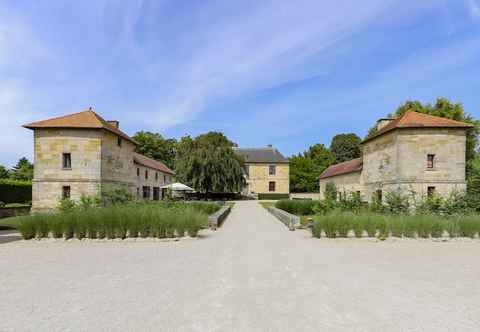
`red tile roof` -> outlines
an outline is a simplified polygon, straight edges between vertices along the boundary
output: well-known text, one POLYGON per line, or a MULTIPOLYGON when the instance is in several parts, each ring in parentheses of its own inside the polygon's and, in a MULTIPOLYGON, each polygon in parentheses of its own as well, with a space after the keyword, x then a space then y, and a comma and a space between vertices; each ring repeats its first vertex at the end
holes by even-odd
POLYGON ((363 162, 361 158, 346 161, 338 164, 332 165, 325 170, 320 176, 320 179, 322 179, 349 173, 361 171, 363 166, 363 162))
POLYGON ((45 120, 35 122, 24 125, 23 127, 30 129, 45 128, 81 128, 100 129, 104 129, 113 133, 135 144, 137 144, 132 138, 105 120, 91 109, 85 111, 45 120))
POLYGON ((175 173, 174 172, 161 162, 147 157, 137 153, 135 153, 134 156, 134 162, 140 165, 154 169, 165 173, 173 175, 175 173))
POLYGON ((384 134, 398 128, 464 128, 466 129, 474 127, 472 124, 462 122, 445 118, 426 114, 412 111, 408 111, 401 116, 387 124, 381 129, 372 135, 366 138, 363 142, 364 143, 373 139, 374 138, 384 134))

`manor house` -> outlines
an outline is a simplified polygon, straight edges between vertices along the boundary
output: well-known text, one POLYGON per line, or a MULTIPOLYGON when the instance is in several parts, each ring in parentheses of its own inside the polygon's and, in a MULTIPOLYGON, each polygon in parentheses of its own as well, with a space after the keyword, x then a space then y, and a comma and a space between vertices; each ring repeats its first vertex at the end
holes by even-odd
POLYGON ((320 176, 320 198, 325 199, 325 187, 328 182, 332 182, 335 186, 339 195, 358 193, 364 201, 370 201, 374 198, 383 200, 386 192, 395 192, 412 197, 421 198, 435 193, 444 197, 449 195, 454 191, 466 191, 465 175, 466 153, 466 131, 474 126, 470 124, 411 111, 395 119, 382 119, 377 122, 377 131, 365 139, 361 144, 362 157, 330 166, 320 176))
POLYGON ((120 130, 118 121, 106 121, 90 108, 86 111, 46 120, 31 123, 23 126, 34 131, 34 172, 32 194, 32 211, 38 211, 55 209, 61 199, 70 198, 77 201, 82 195, 93 196, 97 195, 103 190, 121 187, 125 188, 138 198, 157 200, 162 198, 161 186, 172 183, 174 172, 160 162, 135 153, 136 141, 120 130))

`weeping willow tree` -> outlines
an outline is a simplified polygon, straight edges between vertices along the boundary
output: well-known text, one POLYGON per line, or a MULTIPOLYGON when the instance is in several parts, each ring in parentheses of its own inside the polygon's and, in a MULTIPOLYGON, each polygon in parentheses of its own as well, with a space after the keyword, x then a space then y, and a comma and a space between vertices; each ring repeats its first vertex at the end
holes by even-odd
POLYGON ((235 145, 225 137, 222 133, 216 132, 209 132, 193 139, 189 136, 184 137, 180 140, 177 151, 176 162, 176 177, 179 181, 183 182, 201 192, 208 194, 212 192, 240 192, 245 185, 244 173, 242 160, 234 152, 232 148, 235 145))

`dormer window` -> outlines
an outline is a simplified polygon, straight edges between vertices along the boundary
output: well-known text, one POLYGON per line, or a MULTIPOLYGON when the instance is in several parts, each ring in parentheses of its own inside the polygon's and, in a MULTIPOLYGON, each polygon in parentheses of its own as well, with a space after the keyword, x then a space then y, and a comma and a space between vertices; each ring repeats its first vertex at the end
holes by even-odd
POLYGON ((71 154, 69 153, 63 153, 62 158, 62 165, 63 169, 71 169, 71 154))
POLYGON ((428 154, 427 157, 427 168, 432 169, 435 167, 435 154, 428 154))

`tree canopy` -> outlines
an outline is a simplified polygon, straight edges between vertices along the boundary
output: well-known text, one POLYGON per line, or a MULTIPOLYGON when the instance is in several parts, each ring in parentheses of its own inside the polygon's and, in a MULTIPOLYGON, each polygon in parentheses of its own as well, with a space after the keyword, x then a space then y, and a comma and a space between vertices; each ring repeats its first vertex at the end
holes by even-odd
POLYGON ((327 167, 334 163, 335 158, 328 148, 321 144, 316 144, 309 147, 309 149, 302 154, 295 155, 289 158, 290 164, 290 190, 293 192, 317 192, 319 189, 319 184, 318 177, 327 167))
POLYGON ((347 133, 345 134, 339 134, 333 137, 331 142, 330 149, 331 152, 335 158, 335 163, 339 163, 360 157, 361 153, 360 146, 361 141, 360 137, 353 133, 347 133))
POLYGON ((16 180, 21 180, 28 181, 32 180, 33 176, 33 164, 29 162, 28 158, 22 157, 13 168, 10 173, 10 178, 16 180))
POLYGON ((0 165, 0 179, 4 179, 9 178, 9 172, 7 168, 2 165, 0 165))
POLYGON ((209 132, 193 139, 189 136, 182 137, 178 144, 175 164, 176 166, 176 179, 187 184, 199 191, 207 193, 212 192, 240 192, 245 185, 243 165, 240 157, 235 154, 232 148, 235 144, 227 139, 222 133, 216 132, 209 132))
POLYGON ((163 138, 161 134, 145 131, 141 131, 134 134, 133 138, 138 144, 135 151, 148 157, 162 162, 170 168, 174 169, 174 164, 177 146, 178 144, 177 140, 173 138, 163 138))

